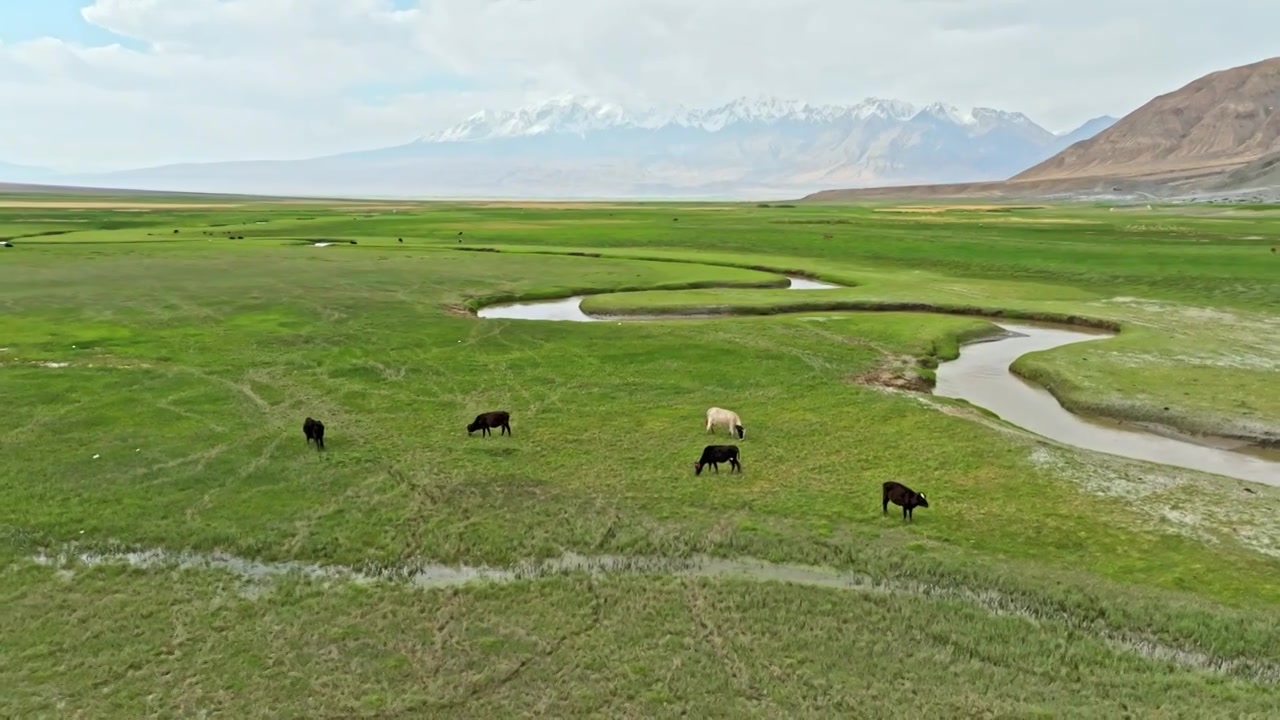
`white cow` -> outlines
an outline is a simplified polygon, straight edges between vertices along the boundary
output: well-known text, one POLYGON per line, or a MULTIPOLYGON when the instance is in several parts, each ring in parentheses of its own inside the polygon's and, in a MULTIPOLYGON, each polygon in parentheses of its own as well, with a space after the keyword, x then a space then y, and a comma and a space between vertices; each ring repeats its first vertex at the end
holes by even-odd
POLYGON ((741 439, 745 439, 745 431, 741 419, 735 412, 717 407, 711 407, 706 412, 706 432, 713 432, 715 426, 723 425, 728 429, 729 433, 741 439))

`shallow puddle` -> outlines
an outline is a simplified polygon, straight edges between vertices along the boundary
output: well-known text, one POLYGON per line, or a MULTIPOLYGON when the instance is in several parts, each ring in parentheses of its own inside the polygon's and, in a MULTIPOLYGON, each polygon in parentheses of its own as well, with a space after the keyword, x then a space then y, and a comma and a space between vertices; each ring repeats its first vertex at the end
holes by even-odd
POLYGON ((528 302, 489 306, 478 310, 476 315, 481 318, 494 319, 543 320, 558 321, 595 322, 602 320, 588 315, 580 309, 580 304, 585 296, 580 295, 557 300, 528 302))
POLYGON ((795 290, 810 290, 839 289, 840 286, 813 280, 795 277, 789 277, 791 284, 788 289, 795 290))

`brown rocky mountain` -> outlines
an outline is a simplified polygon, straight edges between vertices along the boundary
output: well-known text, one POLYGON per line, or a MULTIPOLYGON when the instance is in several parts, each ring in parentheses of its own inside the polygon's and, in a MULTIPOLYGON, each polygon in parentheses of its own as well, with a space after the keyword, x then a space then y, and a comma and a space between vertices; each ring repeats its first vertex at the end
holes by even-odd
POLYGON ((1280 56, 1247 65, 1208 74, 1171 93, 1158 96, 1091 139, 1078 142, 1054 156, 1010 178, 1013 182, 1065 178, 1188 178, 1230 172, 1280 149, 1280 56))
POLYGON ((1221 189, 1226 190, 1251 187, 1280 187, 1280 152, 1275 152, 1262 157, 1206 184, 1206 189, 1213 190, 1221 189))
POLYGON ((1162 195, 1180 195, 1280 186, 1280 56, 1246 65, 1210 73, 1174 91, 1155 98, 1091 138, 1074 143, 1062 151, 1003 182, 991 182, 833 190, 812 194, 805 200, 834 201, 877 198, 948 197, 974 196, 1031 198, 1049 195, 1110 194, 1116 192, 1162 195))

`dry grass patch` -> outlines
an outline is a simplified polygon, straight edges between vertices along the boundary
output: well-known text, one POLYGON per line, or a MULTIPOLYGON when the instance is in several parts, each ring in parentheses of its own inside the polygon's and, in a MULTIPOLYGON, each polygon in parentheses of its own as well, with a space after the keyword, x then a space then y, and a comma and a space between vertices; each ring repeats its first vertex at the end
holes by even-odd
POLYGON ((920 392, 927 392, 931 389, 929 383, 917 373, 918 364, 915 358, 909 355, 897 355, 891 354, 885 356, 880 365, 851 377, 850 381, 857 384, 920 392))

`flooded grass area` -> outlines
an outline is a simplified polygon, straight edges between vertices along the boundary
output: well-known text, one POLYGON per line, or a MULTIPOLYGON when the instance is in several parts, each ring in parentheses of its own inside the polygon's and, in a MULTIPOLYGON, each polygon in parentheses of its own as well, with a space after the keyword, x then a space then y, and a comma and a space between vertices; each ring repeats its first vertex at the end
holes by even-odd
POLYGON ((1265 716, 1274 706, 1280 633, 1280 490, 1256 479, 1126 457, 1054 434, 1068 413, 1253 442, 1280 427, 1280 400, 1268 392, 1280 354, 1276 275, 1264 266, 1280 230, 1270 219, 1177 217, 1176 238, 1101 209, 1015 208, 1001 214, 1027 221, 981 224, 982 210, 892 214, 866 208, 720 206, 697 211, 659 206, 467 204, 353 208, 236 201, 237 208, 0 208, 0 236, 25 236, 0 263, 0 392, 8 412, 0 443, 0 648, 0 715, 18 717, 653 716, 1100 717, 1186 715, 1265 716), (692 473, 702 447, 728 438, 704 432, 707 407, 729 407, 744 418, 743 473, 692 473), (892 478, 929 495, 910 523, 881 508, 881 483, 892 478), (513 435, 468 436, 464 426, 480 411, 509 410, 513 435), (493 316, 500 306, 573 297, 535 322, 493 316), (1051 318, 1076 323, 1069 337, 1004 331, 1051 318), (947 390, 960 377, 995 381, 987 398, 947 390), (325 452, 306 444, 303 418, 325 422, 325 452), (930 688, 903 704, 902 667, 930 688))
POLYGON ((956 601, 998 616, 1015 617, 1035 623, 1058 622, 1114 647, 1151 660, 1165 661, 1187 669, 1235 676, 1261 684, 1280 685, 1280 662, 1215 656, 1198 650, 1172 646, 1154 637, 1112 627, 1103 622, 1029 603, 1026 599, 988 589, 983 590, 916 580, 879 578, 816 566, 774 563, 751 558, 608 556, 585 556, 572 553, 539 561, 525 561, 509 567, 453 566, 431 563, 360 570, 348 567, 288 562, 262 562, 225 554, 170 553, 155 549, 111 554, 62 552, 56 554, 40 553, 30 558, 35 564, 56 569, 57 577, 66 581, 74 580, 76 571, 115 566, 168 571, 210 571, 227 573, 244 582, 241 593, 256 600, 275 589, 274 581, 298 577, 328 585, 342 582, 364 587, 376 583, 402 584, 417 589, 445 589, 496 583, 524 582, 581 575, 598 578, 617 576, 742 581, 916 598, 956 601))
POLYGON ((1017 613, 1015 600, 1001 613, 965 599, 753 580, 730 574, 704 578, 635 574, 569 574, 509 583, 478 583, 466 589, 423 590, 396 583, 366 586, 284 578, 272 591, 251 595, 236 576, 207 572, 89 571, 68 579, 36 567, 20 594, 7 587, 8 616, 23 623, 24 633, 3 638, 25 667, 0 666, 9 708, 92 708, 96 717, 129 714, 134 707, 174 708, 175 714, 223 714, 246 717, 346 715, 498 717, 524 713, 530 706, 559 717, 596 712, 660 716, 676 703, 706 714, 753 715, 765 708, 790 712, 895 718, 1036 713, 1041 707, 1068 708, 1085 718, 1123 705, 1138 713, 1172 707, 1189 714, 1265 714, 1276 690, 1266 666, 1154 642, 1085 632, 1058 618, 1029 619, 1017 613), (913 656, 912 674, 927 675, 934 690, 908 705, 886 691, 903 672, 884 660, 907 651, 913 656), (98 632, 97 620, 117 617, 110 634, 98 632))

